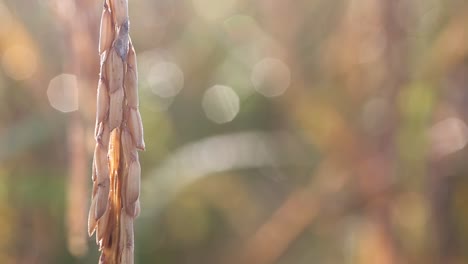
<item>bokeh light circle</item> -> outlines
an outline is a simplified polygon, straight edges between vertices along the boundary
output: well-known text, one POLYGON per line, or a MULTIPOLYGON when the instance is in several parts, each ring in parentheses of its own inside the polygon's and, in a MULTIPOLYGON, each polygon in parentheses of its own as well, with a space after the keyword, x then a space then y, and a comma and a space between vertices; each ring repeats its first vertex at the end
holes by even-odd
POLYGON ((47 95, 50 103, 52 107, 59 111, 66 113, 71 112, 78 110, 79 105, 78 98, 78 84, 76 76, 71 74, 60 74, 52 79, 49 84, 47 91, 47 95))
POLYGON ((289 67, 282 61, 278 59, 274 58, 264 58, 255 65, 252 71, 251 77, 251 81, 256 91, 263 95, 267 97, 273 97, 278 96, 284 93, 290 85, 291 79, 291 73, 289 67))
POLYGON ((161 97, 165 98, 174 97, 180 92, 184 85, 184 75, 181 69, 175 64, 171 62, 160 62, 153 65, 150 69, 147 77, 147 81, 149 85, 152 92, 161 97))
POLYGON ((222 85, 215 85, 207 90, 203 96, 202 105, 207 118, 216 123, 220 124, 229 122, 233 120, 239 112, 240 108, 240 101, 239 97, 235 91, 230 87, 222 85))

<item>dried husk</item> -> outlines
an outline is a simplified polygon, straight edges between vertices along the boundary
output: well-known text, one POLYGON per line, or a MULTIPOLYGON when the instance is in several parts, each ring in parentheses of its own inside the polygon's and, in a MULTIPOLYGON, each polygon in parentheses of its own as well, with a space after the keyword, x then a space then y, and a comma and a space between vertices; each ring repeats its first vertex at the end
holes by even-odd
POLYGON ((121 251, 121 255, 120 259, 122 264, 123 263, 127 264, 129 263, 133 263, 134 240, 133 223, 133 217, 128 217, 130 216, 126 215, 124 211, 122 211, 121 216, 122 221, 121 222, 121 230, 122 234, 121 239, 119 245, 119 247, 121 251))
POLYGON ((98 143, 97 143, 95 147, 94 160, 94 164, 96 175, 96 180, 94 183, 94 189, 97 185, 97 191, 96 193, 97 199, 95 207, 95 219, 98 220, 104 213, 107 207, 107 203, 109 191, 109 171, 107 159, 107 155, 106 148, 98 143))
POLYGON ((119 167, 120 159, 120 129, 117 127, 111 132, 109 146, 108 151, 109 167, 110 173, 117 173, 119 167))
POLYGON ((129 111, 128 122, 128 126, 130 130, 130 132, 134 140, 135 145, 137 149, 141 150, 145 150, 145 145, 143 135, 143 129, 141 117, 139 110, 135 108, 130 108, 129 111))
POLYGON ((114 12, 115 20, 118 25, 119 25, 125 22, 128 18, 128 7, 127 0, 111 0, 111 3, 112 9, 114 12))
POLYGON ((97 196, 96 194, 97 200, 95 210, 95 220, 99 220, 106 211, 108 206, 109 190, 110 189, 109 184, 109 179, 106 179, 99 183, 98 182, 98 187, 97 196))
POLYGON ((141 209, 140 200, 138 199, 135 204, 135 212, 134 216, 135 218, 139 216, 141 211, 141 209))
POLYGON ((107 210, 103 216, 99 219, 97 228, 96 237, 96 243, 101 245, 99 246, 101 246, 104 244, 102 240, 105 235, 108 228, 109 218, 109 210, 107 210))
POLYGON ((97 221, 94 214, 96 206, 97 198, 95 195, 92 199, 90 207, 90 209, 88 217, 88 235, 91 236, 92 236, 95 230, 97 225, 97 221))
POLYGON ((103 131, 101 132, 103 133, 99 133, 96 141, 102 146, 108 146, 109 142, 110 132, 109 134, 110 130, 108 124, 108 122, 103 122, 101 126, 103 127, 98 129, 103 131))
POLYGON ((111 131, 115 128, 120 127, 123 117, 123 107, 124 93, 123 89, 119 89, 110 94, 110 98, 109 119, 109 126, 111 131))
POLYGON ((136 207, 136 201, 135 203, 127 204, 126 203, 125 211, 128 216, 134 218, 136 217, 136 212, 137 214, 136 207))
POLYGON ((104 79, 104 80, 107 84, 107 79, 109 75, 108 74, 107 63, 106 63, 107 61, 109 50, 104 50, 100 55, 100 71, 99 73, 100 79, 104 79))
POLYGON ((128 67, 132 69, 136 72, 137 72, 137 62, 136 53, 133 45, 130 39, 129 44, 129 49, 127 61, 128 67))
POLYGON ((131 135, 127 127, 125 127, 122 132, 121 138, 122 146, 122 151, 125 161, 125 163, 127 167, 130 165, 131 161, 136 159, 137 152, 131 135))
POLYGON ((113 37, 114 32, 112 26, 112 17, 109 9, 108 8, 104 8, 102 12, 101 18, 100 33, 99 48, 99 52, 100 54, 109 48, 113 40, 114 36, 113 37))
POLYGON ((125 78, 125 82, 124 86, 126 95, 126 99, 127 105, 133 108, 138 108, 139 104, 138 91, 138 83, 136 70, 128 66, 125 78))
MULTIPOLYGON (((95 160, 97 158, 93 157, 92 168, 92 175, 93 187, 97 185, 95 183, 97 180, 97 176, 95 160)), ((95 195, 95 191, 93 190, 97 188, 93 188, 92 197, 96 196, 95 195)))
POLYGON ((128 106, 134 108, 138 108, 139 104, 138 87, 138 83, 137 68, 135 51, 130 41, 130 48, 127 60, 127 68, 124 85, 126 96, 128 106))
POLYGON ((95 126, 95 140, 99 142, 99 141, 103 134, 104 126, 103 122, 97 122, 95 126))
POLYGON ((114 48, 124 63, 127 59, 129 47, 129 37, 128 33, 129 29, 129 23, 127 19, 123 24, 121 24, 118 30, 118 35, 114 42, 114 48))
POLYGON ((140 189, 140 177, 141 171, 140 164, 137 158, 130 163, 130 165, 128 171, 127 183, 126 194, 126 202, 127 206, 136 202, 136 201, 139 197, 140 189))
POLYGON ((97 95, 97 103, 96 112, 97 110, 96 117, 97 123, 103 122, 105 119, 109 109, 109 96, 105 81, 104 82, 101 78, 98 84, 97 95))
POLYGON ((102 145, 98 143, 96 143, 94 155, 95 166, 97 182, 100 183, 109 178, 109 171, 107 157, 107 148, 102 145))
POLYGON ((124 63, 120 56, 118 55, 116 50, 112 47, 105 63, 106 64, 107 72, 106 80, 107 79, 109 83, 109 93, 113 93, 114 91, 119 90, 123 88, 124 68, 124 63))

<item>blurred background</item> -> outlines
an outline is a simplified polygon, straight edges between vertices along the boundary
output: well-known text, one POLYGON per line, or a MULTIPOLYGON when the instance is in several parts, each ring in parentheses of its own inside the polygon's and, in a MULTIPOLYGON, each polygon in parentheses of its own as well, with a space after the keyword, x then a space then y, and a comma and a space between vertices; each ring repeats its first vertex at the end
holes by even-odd
MULTIPOLYGON (((141 153, 142 177, 142 213, 135 223, 136 234, 135 263, 180 264, 271 264, 320 264, 468 263, 468 154, 465 148, 468 131, 468 3, 463 0, 175 0, 130 0, 131 33, 138 57, 140 105, 145 131, 146 151, 141 153)), ((93 238, 88 238, 86 231, 90 195, 95 103, 98 72, 98 29, 103 0, 0 0, 0 263, 96 263, 99 255, 93 238)))

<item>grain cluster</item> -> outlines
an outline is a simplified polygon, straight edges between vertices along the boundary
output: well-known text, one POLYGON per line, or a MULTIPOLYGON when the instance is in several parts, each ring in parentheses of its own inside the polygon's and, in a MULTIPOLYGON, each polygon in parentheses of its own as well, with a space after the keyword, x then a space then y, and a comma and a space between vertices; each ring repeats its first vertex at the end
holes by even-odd
POLYGON ((96 241, 101 252, 100 263, 111 264, 128 264, 133 263, 134 239, 133 222, 140 212, 139 194, 140 190, 140 166, 138 154, 138 150, 144 150, 143 129, 139 109, 137 67, 135 51, 129 36, 128 0, 105 0, 101 18, 99 47, 100 61, 100 76, 97 91, 97 103, 95 133, 96 142, 92 170, 93 191, 88 220, 88 232, 90 236, 96 233, 96 241))

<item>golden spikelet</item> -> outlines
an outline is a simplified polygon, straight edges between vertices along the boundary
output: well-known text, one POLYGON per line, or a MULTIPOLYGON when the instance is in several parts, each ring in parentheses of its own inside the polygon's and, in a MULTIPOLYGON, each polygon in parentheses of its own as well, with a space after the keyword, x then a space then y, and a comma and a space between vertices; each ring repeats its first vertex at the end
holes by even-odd
POLYGON ((127 0, 105 0, 101 19, 100 32, 99 53, 101 61, 100 76, 97 92, 97 105, 95 135, 96 142, 92 172, 93 187, 92 198, 88 220, 88 235, 96 234, 96 241, 101 252, 99 263, 114 264, 133 264, 134 240, 133 221, 140 211, 140 204, 139 199, 141 170, 137 151, 145 148, 141 118, 138 108, 139 104, 137 87, 138 83, 136 57, 129 35, 128 4, 127 0))

